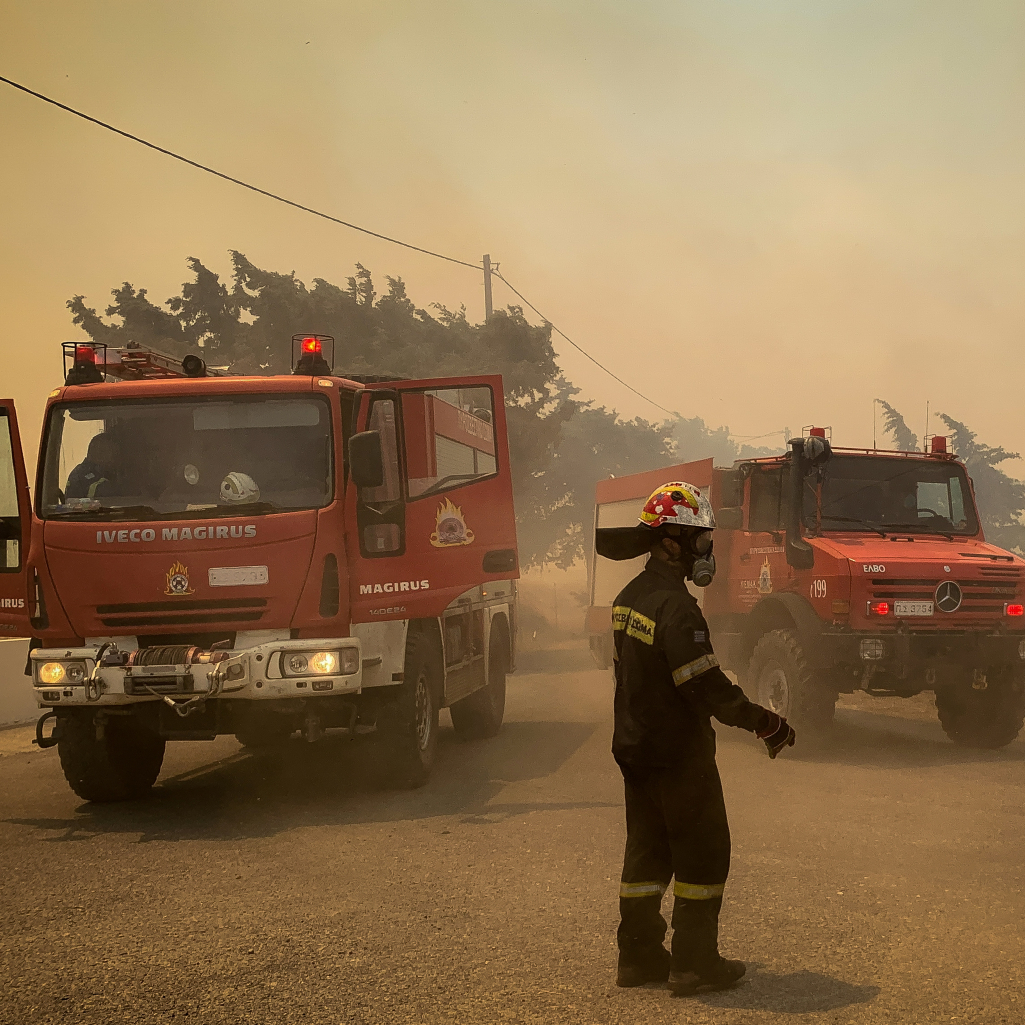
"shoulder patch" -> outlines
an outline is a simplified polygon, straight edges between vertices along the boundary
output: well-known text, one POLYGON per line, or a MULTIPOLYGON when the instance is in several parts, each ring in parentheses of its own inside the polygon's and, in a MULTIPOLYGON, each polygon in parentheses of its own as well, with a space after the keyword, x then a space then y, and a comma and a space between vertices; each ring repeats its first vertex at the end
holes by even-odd
POLYGON ((626 606, 615 606, 613 610, 613 630, 625 630, 627 635, 650 645, 654 644, 655 621, 626 606))

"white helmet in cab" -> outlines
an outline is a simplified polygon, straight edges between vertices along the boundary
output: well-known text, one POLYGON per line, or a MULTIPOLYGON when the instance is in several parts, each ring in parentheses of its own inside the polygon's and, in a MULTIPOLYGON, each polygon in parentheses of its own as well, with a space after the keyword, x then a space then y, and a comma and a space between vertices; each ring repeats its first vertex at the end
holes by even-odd
POLYGON ((224 478, 220 487, 220 500, 227 504, 245 504, 260 501, 260 490, 254 479, 244 472, 236 471, 231 471, 224 478))

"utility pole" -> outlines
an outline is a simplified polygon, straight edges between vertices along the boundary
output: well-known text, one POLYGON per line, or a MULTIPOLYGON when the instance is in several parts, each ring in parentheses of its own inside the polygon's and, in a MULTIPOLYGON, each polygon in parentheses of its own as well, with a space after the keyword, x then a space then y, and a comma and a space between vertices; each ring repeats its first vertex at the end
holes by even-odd
POLYGON ((484 254, 483 259, 484 281, 485 313, 485 323, 490 322, 493 314, 492 283, 492 267, 489 254, 484 254))

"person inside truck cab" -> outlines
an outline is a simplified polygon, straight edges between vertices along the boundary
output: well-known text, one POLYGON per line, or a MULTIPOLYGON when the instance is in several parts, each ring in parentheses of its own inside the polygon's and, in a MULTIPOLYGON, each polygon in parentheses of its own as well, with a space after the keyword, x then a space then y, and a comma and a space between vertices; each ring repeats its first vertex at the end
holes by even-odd
POLYGON ((110 496, 115 493, 114 486, 118 480, 119 455, 117 445, 110 434, 104 432, 96 435, 91 439, 85 459, 70 472, 65 490, 65 498, 70 499, 97 499, 110 496))

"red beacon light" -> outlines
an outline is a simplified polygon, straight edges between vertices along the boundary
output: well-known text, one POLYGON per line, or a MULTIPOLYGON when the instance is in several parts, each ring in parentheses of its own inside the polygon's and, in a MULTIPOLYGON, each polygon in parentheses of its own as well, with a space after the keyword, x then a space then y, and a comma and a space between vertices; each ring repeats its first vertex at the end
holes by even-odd
POLYGON ((107 363, 107 346, 102 343, 87 343, 72 341, 62 343, 65 374, 65 383, 70 386, 104 382, 105 378, 103 368, 107 363))
POLYGON ((1025 616, 1025 605, 1018 603, 1009 603, 1005 605, 1005 615, 1011 617, 1020 617, 1025 616))
POLYGON ((809 437, 816 437, 824 439, 826 438, 826 429, 821 427, 812 427, 809 431, 809 437))
POLYGON ((890 603, 886 601, 876 601, 868 603, 868 614, 878 616, 885 616, 889 614, 890 610, 890 603))
POLYGON ((334 339, 331 335, 305 334, 292 335, 292 357, 293 375, 322 376, 331 374, 333 359, 334 339))
POLYGON ((947 446, 947 437, 940 435, 934 435, 931 440, 931 446, 930 451, 932 455, 947 455, 948 451, 947 446))

